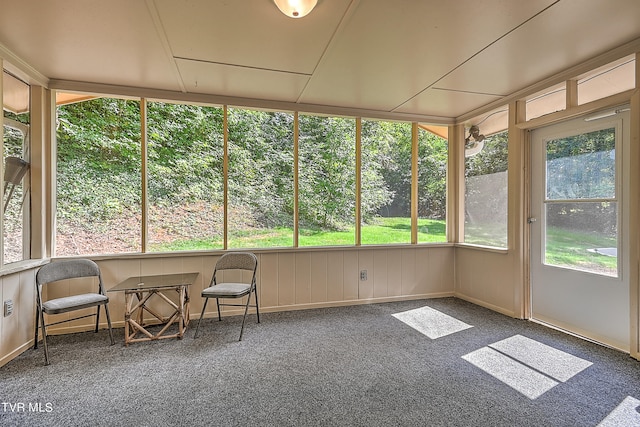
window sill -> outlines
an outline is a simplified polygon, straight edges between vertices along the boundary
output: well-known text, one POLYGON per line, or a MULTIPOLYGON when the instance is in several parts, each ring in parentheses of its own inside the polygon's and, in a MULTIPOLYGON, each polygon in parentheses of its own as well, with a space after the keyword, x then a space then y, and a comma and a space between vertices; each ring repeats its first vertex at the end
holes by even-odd
POLYGON ((1 268, 0 269, 0 277, 2 277, 10 275, 24 271, 31 270, 37 268, 50 262, 50 259, 32 259, 9 264, 1 268))
POLYGON ((262 248, 232 248, 227 250, 217 249, 194 251, 158 252, 148 252, 144 253, 138 252, 114 254, 103 254, 75 256, 65 256, 55 257, 55 259, 76 258, 87 258, 95 261, 100 260, 121 259, 125 258, 132 259, 161 258, 187 257, 202 256, 216 256, 224 254, 225 252, 242 251, 246 251, 256 253, 289 253, 312 252, 349 251, 403 249, 416 249, 453 247, 455 244, 442 242, 442 243, 397 244, 379 245, 320 246, 286 247, 262 248))
POLYGON ((456 248, 460 247, 461 248, 477 250, 502 254, 505 255, 509 253, 508 248, 503 248, 488 246, 464 243, 456 243, 455 246, 456 248))

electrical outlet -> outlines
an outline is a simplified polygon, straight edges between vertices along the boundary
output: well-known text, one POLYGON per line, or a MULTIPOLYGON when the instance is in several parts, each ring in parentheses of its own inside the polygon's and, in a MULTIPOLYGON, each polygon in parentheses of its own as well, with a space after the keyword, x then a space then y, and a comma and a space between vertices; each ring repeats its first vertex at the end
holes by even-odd
POLYGON ((13 312, 13 308, 14 308, 12 300, 7 300, 5 301, 4 302, 4 317, 6 317, 10 316, 13 312))
POLYGON ((360 273, 360 280, 362 281, 366 281, 367 279, 367 270, 361 270, 360 273))

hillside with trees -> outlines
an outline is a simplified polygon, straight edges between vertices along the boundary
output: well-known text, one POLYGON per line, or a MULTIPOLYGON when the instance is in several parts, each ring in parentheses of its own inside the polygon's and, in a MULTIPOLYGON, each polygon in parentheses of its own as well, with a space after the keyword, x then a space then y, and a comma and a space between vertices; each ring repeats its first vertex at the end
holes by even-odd
MULTIPOLYGON (((140 250, 142 168, 140 102, 110 98, 97 99, 58 107, 57 158, 57 197, 58 247, 69 247, 69 254, 86 251, 101 252, 100 239, 108 240, 111 247, 106 252, 140 250), (115 230, 124 235, 114 240, 115 230)), ((147 196, 149 201, 149 243, 163 249, 167 243, 183 241, 188 249, 191 241, 200 241, 200 247, 216 248, 222 245, 224 163, 223 158, 223 108, 158 102, 148 102, 147 196)), ((293 113, 228 108, 228 219, 230 232, 241 234, 253 230, 291 229, 293 225, 294 193, 293 113)), ((344 230, 355 225, 355 119, 301 115, 299 120, 298 182, 299 198, 299 222, 301 229, 316 231, 344 230)), ((381 218, 406 215, 410 207, 411 157, 411 124, 363 120, 361 209, 364 224, 374 223, 381 218)), ((420 132, 419 157, 419 217, 443 221, 445 217, 447 141, 427 132, 420 132)))

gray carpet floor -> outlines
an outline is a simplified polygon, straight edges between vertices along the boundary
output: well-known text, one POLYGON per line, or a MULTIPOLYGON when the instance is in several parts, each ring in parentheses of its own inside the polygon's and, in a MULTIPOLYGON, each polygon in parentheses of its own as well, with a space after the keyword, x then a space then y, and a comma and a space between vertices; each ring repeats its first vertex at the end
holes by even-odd
MULTIPOLYGON (((194 321, 184 339, 137 343, 124 348, 122 328, 115 330, 116 345, 109 346, 107 331, 50 337, 51 366, 44 366, 43 349, 29 350, 0 369, 0 426, 447 426, 595 426, 612 415, 624 399, 640 399, 640 363, 621 352, 600 346, 531 322, 514 319, 454 298, 446 298, 346 307, 263 314, 259 325, 253 314, 248 319, 242 343, 238 341, 241 317, 204 320, 198 339, 193 339, 194 321), (466 360, 469 354, 517 335, 589 362, 589 366, 534 398, 466 360), (427 306, 465 323, 472 327, 438 338, 430 338, 392 315, 427 306)), ((635 414, 626 414, 614 424, 634 424, 635 414)))

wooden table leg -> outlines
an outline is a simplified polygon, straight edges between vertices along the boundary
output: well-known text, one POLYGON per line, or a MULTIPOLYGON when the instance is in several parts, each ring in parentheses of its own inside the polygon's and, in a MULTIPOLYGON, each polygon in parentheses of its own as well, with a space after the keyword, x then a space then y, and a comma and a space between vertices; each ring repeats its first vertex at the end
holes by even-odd
POLYGON ((185 302, 184 304, 185 296, 185 286, 180 286, 178 290, 179 291, 178 312, 179 310, 178 327, 179 328, 178 339, 182 339, 184 332, 184 310, 185 302))
POLYGON ((184 289, 185 294, 184 303, 184 316, 185 328, 187 327, 190 321, 190 301, 189 290, 189 286, 185 286, 184 289))
POLYGON ((131 316, 132 298, 133 294, 125 291, 125 346, 129 345, 130 335, 130 322, 131 316))

